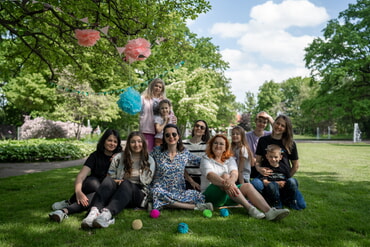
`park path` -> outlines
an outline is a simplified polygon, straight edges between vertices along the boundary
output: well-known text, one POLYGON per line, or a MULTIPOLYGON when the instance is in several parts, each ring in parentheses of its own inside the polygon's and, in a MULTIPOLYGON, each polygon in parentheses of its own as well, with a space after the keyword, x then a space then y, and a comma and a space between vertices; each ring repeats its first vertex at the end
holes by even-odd
POLYGON ((0 178, 23 175, 26 174, 46 171, 54 169, 63 168, 67 167, 83 165, 86 159, 87 158, 83 158, 83 159, 64 161, 47 162, 19 163, 0 163, 0 178))

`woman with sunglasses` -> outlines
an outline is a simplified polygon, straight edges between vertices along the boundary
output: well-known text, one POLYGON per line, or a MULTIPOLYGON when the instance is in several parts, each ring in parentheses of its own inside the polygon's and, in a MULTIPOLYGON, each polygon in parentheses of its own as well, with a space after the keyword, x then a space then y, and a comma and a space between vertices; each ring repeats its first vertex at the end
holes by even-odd
MULTIPOLYGON (((184 140, 183 143, 186 149, 190 152, 200 157, 205 154, 206 145, 210 137, 210 133, 208 125, 205 120, 196 120, 194 124, 191 135, 191 138, 188 140, 184 140)), ((199 166, 187 166, 186 169, 186 174, 185 174, 187 182, 187 188, 190 188, 200 190, 200 178, 201 174, 199 166)))
POLYGON ((156 163, 156 169, 152 188, 151 189, 153 197, 153 209, 161 209, 165 207, 199 210, 209 209, 213 211, 213 207, 211 203, 206 204, 204 200, 204 196, 196 190, 186 190, 184 174, 186 165, 192 163, 195 165, 199 165, 200 161, 200 157, 195 156, 185 149, 182 143, 180 132, 177 126, 173 124, 168 124, 164 127, 163 134, 163 143, 159 146, 154 148, 151 154, 156 163))
POLYGON ((227 138, 223 135, 217 134, 209 140, 206 152, 207 155, 202 157, 201 164, 201 169, 202 173, 201 182, 201 190, 205 197, 207 202, 211 202, 215 207, 231 206, 239 204, 245 208, 250 216, 257 219, 278 220, 283 218, 290 214, 288 209, 276 209, 269 206, 262 196, 250 183, 236 184, 238 177, 238 167, 231 151, 230 150, 230 144, 227 138))

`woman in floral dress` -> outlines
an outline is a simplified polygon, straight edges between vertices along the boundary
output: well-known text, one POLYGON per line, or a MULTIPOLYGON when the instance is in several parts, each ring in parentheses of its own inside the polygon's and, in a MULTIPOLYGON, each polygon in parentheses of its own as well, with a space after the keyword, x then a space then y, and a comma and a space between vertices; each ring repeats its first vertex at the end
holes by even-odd
POLYGON ((154 148, 151 154, 156 163, 156 170, 152 187, 153 203, 153 208, 157 209, 161 209, 164 207, 181 208, 186 209, 201 210, 208 209, 213 210, 213 207, 211 203, 205 203, 204 196, 199 192, 195 190, 186 190, 185 177, 184 179, 185 166, 190 163, 198 166, 200 162, 200 158, 192 154, 187 150, 183 146, 179 130, 177 126, 173 124, 167 124, 163 131, 163 143, 159 146, 154 148))

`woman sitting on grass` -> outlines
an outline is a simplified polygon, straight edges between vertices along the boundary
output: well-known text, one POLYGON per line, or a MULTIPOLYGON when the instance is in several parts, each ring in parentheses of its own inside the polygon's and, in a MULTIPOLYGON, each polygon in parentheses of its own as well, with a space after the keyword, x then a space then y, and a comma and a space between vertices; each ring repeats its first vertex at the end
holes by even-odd
MULTIPOLYGON (((276 200, 271 202, 271 206, 280 208, 286 206, 298 210, 306 208, 306 203, 302 195, 298 189, 298 181, 293 177, 298 170, 299 166, 298 152, 297 149, 296 144, 293 138, 293 130, 292 123, 289 117, 284 115, 279 115, 275 120, 273 124, 273 129, 271 135, 261 137, 258 142, 256 152, 256 162, 255 166, 260 175, 252 180, 252 184, 259 192, 265 196, 264 184, 260 178, 262 176, 268 176, 273 172, 269 167, 268 169, 269 163, 266 157, 267 149, 268 145, 274 144, 279 146, 282 150, 282 159, 280 162, 281 169, 286 169, 289 173, 287 176, 284 187, 297 192, 293 195, 291 194, 284 197, 283 200, 276 200)), ((279 184, 273 183, 269 185, 271 187, 275 186, 274 191, 279 191, 279 184)))
POLYGON ((50 219, 57 222, 61 222, 70 214, 78 213, 86 211, 95 193, 98 189, 101 183, 107 174, 113 155, 122 151, 120 135, 116 130, 106 130, 100 139, 97 145, 97 149, 88 157, 76 178, 75 183, 75 192, 70 199, 54 203, 52 207, 54 211, 49 214, 50 219))
POLYGON ((259 192, 255 190, 253 186, 249 183, 245 183, 237 185, 235 184, 238 178, 238 167, 230 149, 230 143, 224 135, 216 134, 208 143, 206 151, 207 156, 202 157, 201 166, 202 173, 201 182, 201 191, 205 196, 206 202, 210 202, 217 207, 228 206, 240 204, 245 208, 250 216, 257 219, 265 218, 268 220, 279 220, 289 215, 289 209, 276 209, 270 207, 259 192), (263 213, 256 209, 256 207, 262 211, 263 213))
POLYGON ((113 216, 119 214, 124 208, 147 207, 149 192, 150 192, 148 187, 151 182, 154 175, 155 163, 152 157, 148 155, 147 146, 145 138, 141 133, 135 131, 128 136, 127 143, 124 151, 116 155, 113 159, 108 172, 108 176, 104 180, 92 199, 90 212, 86 218, 82 221, 81 226, 83 229, 95 227, 96 228, 105 228, 114 223, 113 216))
POLYGON ((152 188, 151 188, 153 196, 153 208, 157 209, 161 209, 165 207, 178 208, 194 210, 201 210, 208 209, 213 210, 212 204, 204 204, 204 196, 199 192, 195 190, 186 189, 184 174, 185 174, 185 166, 192 163, 196 165, 200 163, 200 158, 192 154, 187 150, 183 146, 179 130, 177 126, 173 124, 167 124, 164 129, 163 142, 160 146, 154 148, 151 155, 156 162, 156 170, 152 188))

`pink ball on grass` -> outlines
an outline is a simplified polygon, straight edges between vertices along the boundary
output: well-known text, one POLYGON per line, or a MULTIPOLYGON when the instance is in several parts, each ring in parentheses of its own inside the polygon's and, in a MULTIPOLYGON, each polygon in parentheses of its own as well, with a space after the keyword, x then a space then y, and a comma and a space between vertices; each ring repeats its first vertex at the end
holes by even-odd
POLYGON ((151 218, 158 218, 160 215, 160 211, 156 209, 152 209, 154 210, 151 210, 150 215, 151 218))

